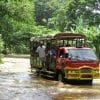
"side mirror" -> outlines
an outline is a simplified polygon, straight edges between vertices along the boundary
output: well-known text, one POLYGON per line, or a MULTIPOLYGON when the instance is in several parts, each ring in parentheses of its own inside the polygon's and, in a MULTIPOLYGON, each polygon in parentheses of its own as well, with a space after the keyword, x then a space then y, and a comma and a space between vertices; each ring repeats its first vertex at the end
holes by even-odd
POLYGON ((61 58, 63 58, 62 54, 60 57, 61 58))

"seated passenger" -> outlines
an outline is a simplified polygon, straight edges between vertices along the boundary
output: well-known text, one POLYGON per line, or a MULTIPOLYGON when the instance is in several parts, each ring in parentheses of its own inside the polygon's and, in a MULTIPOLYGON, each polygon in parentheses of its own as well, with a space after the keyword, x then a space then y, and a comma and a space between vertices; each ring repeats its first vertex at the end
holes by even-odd
POLYGON ((50 49, 51 53, 51 55, 55 56, 56 55, 56 51, 55 47, 51 47, 51 51, 50 49))

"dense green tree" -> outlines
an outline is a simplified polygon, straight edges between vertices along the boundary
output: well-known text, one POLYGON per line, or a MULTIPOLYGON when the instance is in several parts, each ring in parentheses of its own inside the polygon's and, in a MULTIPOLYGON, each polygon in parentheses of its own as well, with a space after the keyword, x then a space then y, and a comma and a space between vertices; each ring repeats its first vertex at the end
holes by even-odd
MULTIPOLYGON (((28 32, 27 33, 32 31, 34 23, 33 14, 33 1, 31 0, 22 0, 24 1, 18 0, 5 0, 7 1, 2 0, 1 2, 0 0, 0 32, 2 35, 2 37, 4 41, 4 47, 6 48, 10 48, 10 50, 12 46, 13 47, 15 43, 15 41, 11 41, 14 40, 16 40, 16 44, 17 44, 18 40, 17 42, 17 34, 15 38, 15 35, 12 34, 14 34, 20 31, 22 31, 19 33, 24 33, 24 31, 28 32), (29 27, 28 27, 25 29, 24 29, 26 26, 31 26, 31 28, 29 27)), ((18 38, 19 37, 22 37, 20 36, 24 34, 19 34, 18 38)), ((30 34, 27 34, 27 38, 29 35, 30 34)))
POLYGON ((100 60, 100 32, 97 36, 96 34, 96 38, 93 39, 93 43, 96 49, 96 52, 100 60))
POLYGON ((98 52, 97 46, 98 40, 97 36, 98 36, 100 29, 100 1, 98 0, 0 0, 0 33, 4 42, 4 47, 9 49, 12 52, 20 52, 22 53, 23 51, 28 52, 29 43, 28 42, 30 37, 34 35, 43 35, 56 32, 59 31, 63 32, 66 31, 78 32, 86 35, 89 41, 93 42, 91 46, 91 47, 95 47, 97 52, 98 52))
MULTIPOLYGON (((47 26, 49 18, 51 18, 54 10, 56 9, 54 8, 53 8, 51 4, 52 4, 53 0, 34 0, 35 8, 35 12, 34 13, 36 14, 34 14, 37 25, 42 25, 47 26)), ((56 0, 54 0, 54 1, 55 1, 56 0)))
MULTIPOLYGON (((59 4, 58 8, 54 10, 53 15, 53 16, 54 17, 50 18, 49 23, 49 25, 54 26, 54 28, 58 28, 61 31, 70 31, 72 27, 73 28, 76 28, 76 24, 79 17, 83 17, 82 18, 84 22, 84 24, 86 24, 92 26, 98 26, 100 22, 100 16, 99 18, 100 14, 99 6, 100 2, 97 0, 64 0, 61 2, 56 2, 55 5, 58 5, 59 4)), ((62 0, 57 0, 60 1, 62 0)))

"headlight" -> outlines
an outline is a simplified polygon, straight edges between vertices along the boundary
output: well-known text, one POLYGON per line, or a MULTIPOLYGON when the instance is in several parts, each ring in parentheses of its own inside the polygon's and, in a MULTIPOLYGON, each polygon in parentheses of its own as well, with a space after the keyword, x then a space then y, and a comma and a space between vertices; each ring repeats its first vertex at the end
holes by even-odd
POLYGON ((99 70, 94 70, 94 73, 99 73, 99 70))

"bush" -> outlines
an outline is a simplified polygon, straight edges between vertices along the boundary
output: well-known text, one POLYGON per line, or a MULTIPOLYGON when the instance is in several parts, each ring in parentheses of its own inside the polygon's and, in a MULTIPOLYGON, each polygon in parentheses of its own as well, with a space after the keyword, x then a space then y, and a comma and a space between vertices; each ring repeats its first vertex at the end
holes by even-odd
POLYGON ((7 55, 8 54, 8 50, 7 49, 3 49, 5 50, 2 50, 2 54, 7 55))

